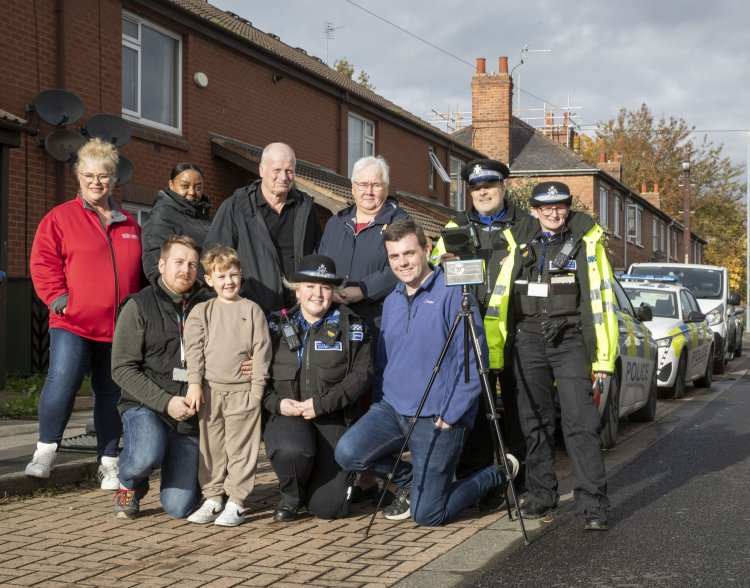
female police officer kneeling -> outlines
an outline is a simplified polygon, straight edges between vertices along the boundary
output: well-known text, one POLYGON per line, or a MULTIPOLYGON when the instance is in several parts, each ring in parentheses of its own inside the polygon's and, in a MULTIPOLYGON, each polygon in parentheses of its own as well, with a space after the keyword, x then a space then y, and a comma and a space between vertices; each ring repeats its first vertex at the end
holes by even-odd
POLYGON ((341 518, 348 513, 349 495, 354 476, 340 469, 334 458, 334 447, 356 415, 359 398, 369 386, 372 373, 370 354, 370 337, 364 321, 345 306, 333 304, 334 289, 343 281, 337 276, 334 263, 328 256, 308 255, 300 261, 297 271, 285 285, 295 292, 298 304, 287 312, 273 313, 268 321, 273 343, 273 357, 268 385, 264 397, 264 407, 271 413, 264 434, 266 451, 280 484, 281 500, 273 516, 274 521, 287 522, 295 519, 300 508, 305 506, 312 515, 325 519, 341 518))

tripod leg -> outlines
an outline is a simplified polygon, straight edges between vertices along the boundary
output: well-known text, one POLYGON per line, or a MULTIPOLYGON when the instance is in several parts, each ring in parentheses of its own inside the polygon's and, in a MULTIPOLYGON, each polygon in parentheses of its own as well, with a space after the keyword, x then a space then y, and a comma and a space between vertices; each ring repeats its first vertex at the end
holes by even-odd
POLYGON ((363 534, 364 539, 368 538, 370 530, 373 524, 378 511, 383 501, 389 485, 402 459, 410 438, 413 432, 430 391, 435 381, 448 350, 462 319, 462 313, 458 313, 455 318, 442 350, 434 367, 431 377, 418 406, 416 413, 412 418, 410 426, 393 467, 387 477, 387 482, 384 487, 374 511, 366 528, 363 534))
MULTIPOLYGON (((507 476, 506 497, 509 488, 512 496, 524 539, 525 546, 529 544, 529 540, 513 482, 509 474, 511 470, 506 455, 506 451, 499 423, 499 416, 496 410, 494 399, 490 386, 488 371, 483 358, 474 322, 472 322, 470 310, 465 316, 465 327, 470 332, 472 344, 484 395, 485 406, 492 424, 493 438, 493 443, 496 455, 507 476)), ((513 520, 509 503, 507 503, 509 520, 513 520)))

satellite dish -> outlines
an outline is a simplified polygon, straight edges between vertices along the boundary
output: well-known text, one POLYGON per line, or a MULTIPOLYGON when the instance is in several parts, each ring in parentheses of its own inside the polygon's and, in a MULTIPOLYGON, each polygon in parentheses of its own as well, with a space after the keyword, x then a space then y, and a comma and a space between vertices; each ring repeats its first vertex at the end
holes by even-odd
POLYGON ((89 137, 98 137, 104 141, 110 142, 119 147, 127 143, 132 136, 132 130, 130 125, 126 120, 119 116, 111 114, 98 114, 90 118, 86 126, 86 132, 89 137))
POLYGON ((119 162, 117 168, 117 174, 118 178, 116 183, 116 187, 119 187, 127 183, 132 177, 134 173, 134 167, 131 161, 127 158, 123 156, 119 156, 119 162))
POLYGON ((47 151, 54 159, 63 162, 68 162, 73 161, 76 157, 78 150, 87 142, 85 137, 78 133, 70 130, 60 129, 52 132, 46 139, 44 144, 47 151))
POLYGON ((40 92, 34 99, 33 104, 35 111, 41 119, 50 124, 55 126, 62 127, 75 122, 80 119, 84 111, 84 102, 75 94, 66 90, 58 89, 51 89, 40 92))

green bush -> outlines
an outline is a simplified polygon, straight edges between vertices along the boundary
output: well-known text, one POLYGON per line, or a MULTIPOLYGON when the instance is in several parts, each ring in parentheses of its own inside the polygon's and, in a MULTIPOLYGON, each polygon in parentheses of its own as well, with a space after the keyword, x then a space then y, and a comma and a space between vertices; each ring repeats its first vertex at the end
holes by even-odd
MULTIPOLYGON (((38 402, 46 377, 45 373, 38 373, 28 377, 14 376, 10 375, 6 377, 5 390, 11 393, 15 393, 19 396, 0 402, 0 419, 19 419, 36 417, 38 412, 38 402)), ((82 383, 79 395, 88 396, 92 394, 90 377, 88 374, 82 383)))

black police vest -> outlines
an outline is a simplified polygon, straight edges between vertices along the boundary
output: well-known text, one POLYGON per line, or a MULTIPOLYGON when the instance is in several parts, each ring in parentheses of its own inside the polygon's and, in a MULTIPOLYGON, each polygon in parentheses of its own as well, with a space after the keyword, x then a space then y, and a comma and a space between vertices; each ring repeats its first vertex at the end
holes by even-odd
POLYGON ((580 240, 576 243, 574 251, 568 258, 562 268, 557 268, 551 263, 562 248, 565 240, 559 237, 550 241, 536 239, 521 251, 522 270, 514 286, 516 317, 521 321, 530 318, 541 318, 545 315, 551 317, 575 316, 581 314, 581 292, 579 272, 586 271, 585 258, 580 260, 580 240), (542 288, 546 287, 547 296, 533 296, 528 294, 535 283, 543 284, 542 288))

